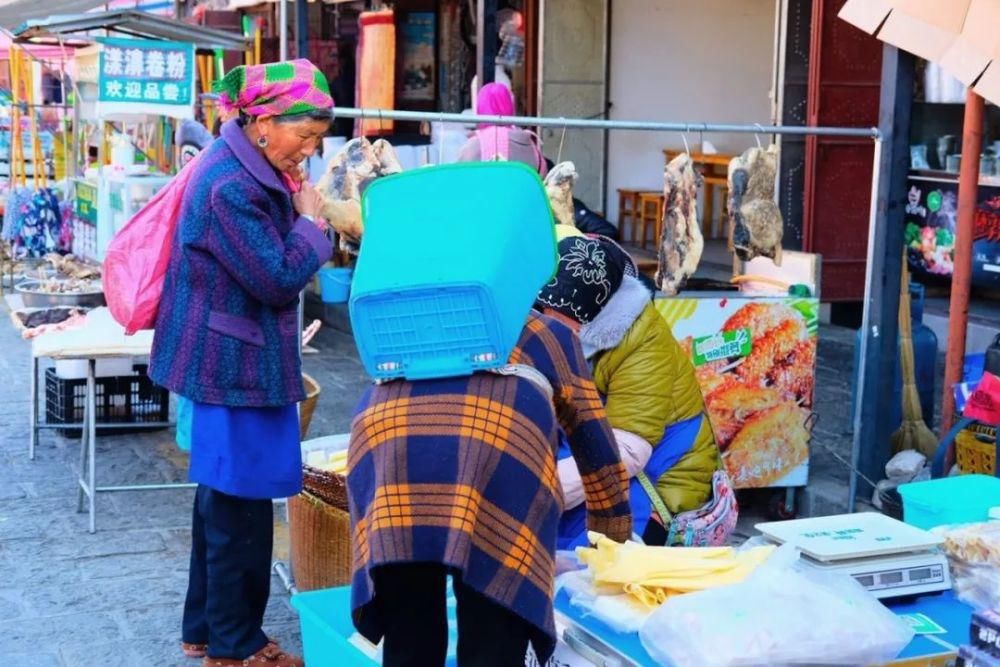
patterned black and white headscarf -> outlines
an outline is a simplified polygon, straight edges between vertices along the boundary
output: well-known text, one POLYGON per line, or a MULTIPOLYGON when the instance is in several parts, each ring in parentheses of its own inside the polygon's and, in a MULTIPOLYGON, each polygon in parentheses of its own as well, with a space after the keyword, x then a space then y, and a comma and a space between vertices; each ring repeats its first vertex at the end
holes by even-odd
POLYGON ((581 237, 574 236, 565 238, 558 243, 559 261, 555 276, 540 292, 537 302, 540 308, 550 308, 583 324, 590 322, 598 315, 622 284, 625 275, 635 275, 635 266, 628 254, 612 241, 600 236, 581 237))

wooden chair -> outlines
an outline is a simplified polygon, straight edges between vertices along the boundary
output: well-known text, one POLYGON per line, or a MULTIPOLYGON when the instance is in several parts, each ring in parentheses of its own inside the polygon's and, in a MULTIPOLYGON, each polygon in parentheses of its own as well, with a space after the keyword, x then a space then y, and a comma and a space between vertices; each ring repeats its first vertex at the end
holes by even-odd
POLYGON ((617 188, 619 198, 618 207, 618 228, 623 241, 625 238, 625 233, 626 229, 631 229, 629 239, 634 242, 635 234, 635 226, 637 222, 638 206, 639 195, 642 191, 637 189, 623 188, 617 188))
MULTIPOLYGON (((658 192, 642 192, 639 196, 639 216, 638 223, 641 235, 638 244, 643 250, 647 247, 648 233, 649 227, 653 228, 654 243, 658 243, 662 232, 662 226, 665 198, 663 194, 658 192)), ((637 242, 633 231, 633 243, 637 242)))

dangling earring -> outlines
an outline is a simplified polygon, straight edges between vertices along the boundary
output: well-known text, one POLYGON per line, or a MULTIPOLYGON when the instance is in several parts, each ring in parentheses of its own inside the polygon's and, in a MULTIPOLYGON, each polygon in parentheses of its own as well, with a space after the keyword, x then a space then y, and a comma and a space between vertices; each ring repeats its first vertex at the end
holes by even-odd
POLYGON ((268 145, 268 141, 266 137, 262 135, 258 138, 256 143, 260 147, 258 148, 265 149, 268 145))

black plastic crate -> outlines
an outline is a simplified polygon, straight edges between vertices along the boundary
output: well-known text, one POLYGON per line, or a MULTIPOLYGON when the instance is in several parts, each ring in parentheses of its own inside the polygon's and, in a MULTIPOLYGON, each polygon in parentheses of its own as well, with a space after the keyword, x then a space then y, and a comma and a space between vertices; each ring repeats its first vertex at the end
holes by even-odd
MULTIPOLYGON (((96 377, 95 381, 97 430, 99 434, 116 434, 133 433, 163 428, 163 426, 141 426, 145 423, 166 423, 169 418, 169 392, 153 383, 148 377, 146 365, 135 365, 131 376, 96 377), (135 424, 135 428, 101 428, 100 423, 135 424)), ((86 379, 66 379, 58 377, 54 368, 47 368, 45 376, 46 415, 47 424, 83 423, 86 398, 86 379)), ((65 436, 76 438, 81 436, 82 430, 78 428, 57 429, 65 436)))

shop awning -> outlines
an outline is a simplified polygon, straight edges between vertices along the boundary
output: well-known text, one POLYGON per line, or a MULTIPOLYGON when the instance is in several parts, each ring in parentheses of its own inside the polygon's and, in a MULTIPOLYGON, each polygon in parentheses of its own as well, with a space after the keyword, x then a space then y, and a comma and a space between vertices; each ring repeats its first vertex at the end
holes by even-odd
POLYGON ((1000 22, 1000 2, 994 0, 848 0, 839 13, 839 17, 883 41, 939 65, 947 72, 975 90, 978 94, 995 103, 1000 103, 1000 31, 996 30, 1000 22))
POLYGON ((59 14, 67 14, 85 12, 102 6, 106 3, 99 0, 0 0, 0 26, 11 31, 24 22, 30 20, 43 18, 59 14))
POLYGON ((89 41, 85 33, 98 30, 104 30, 126 36, 138 38, 193 43, 199 50, 210 50, 219 49, 241 51, 248 49, 251 41, 238 33, 192 25, 173 19, 157 16, 133 9, 109 12, 81 14, 68 16, 55 16, 42 20, 28 20, 14 31, 17 42, 41 43, 56 43, 61 39, 67 42, 89 41))

